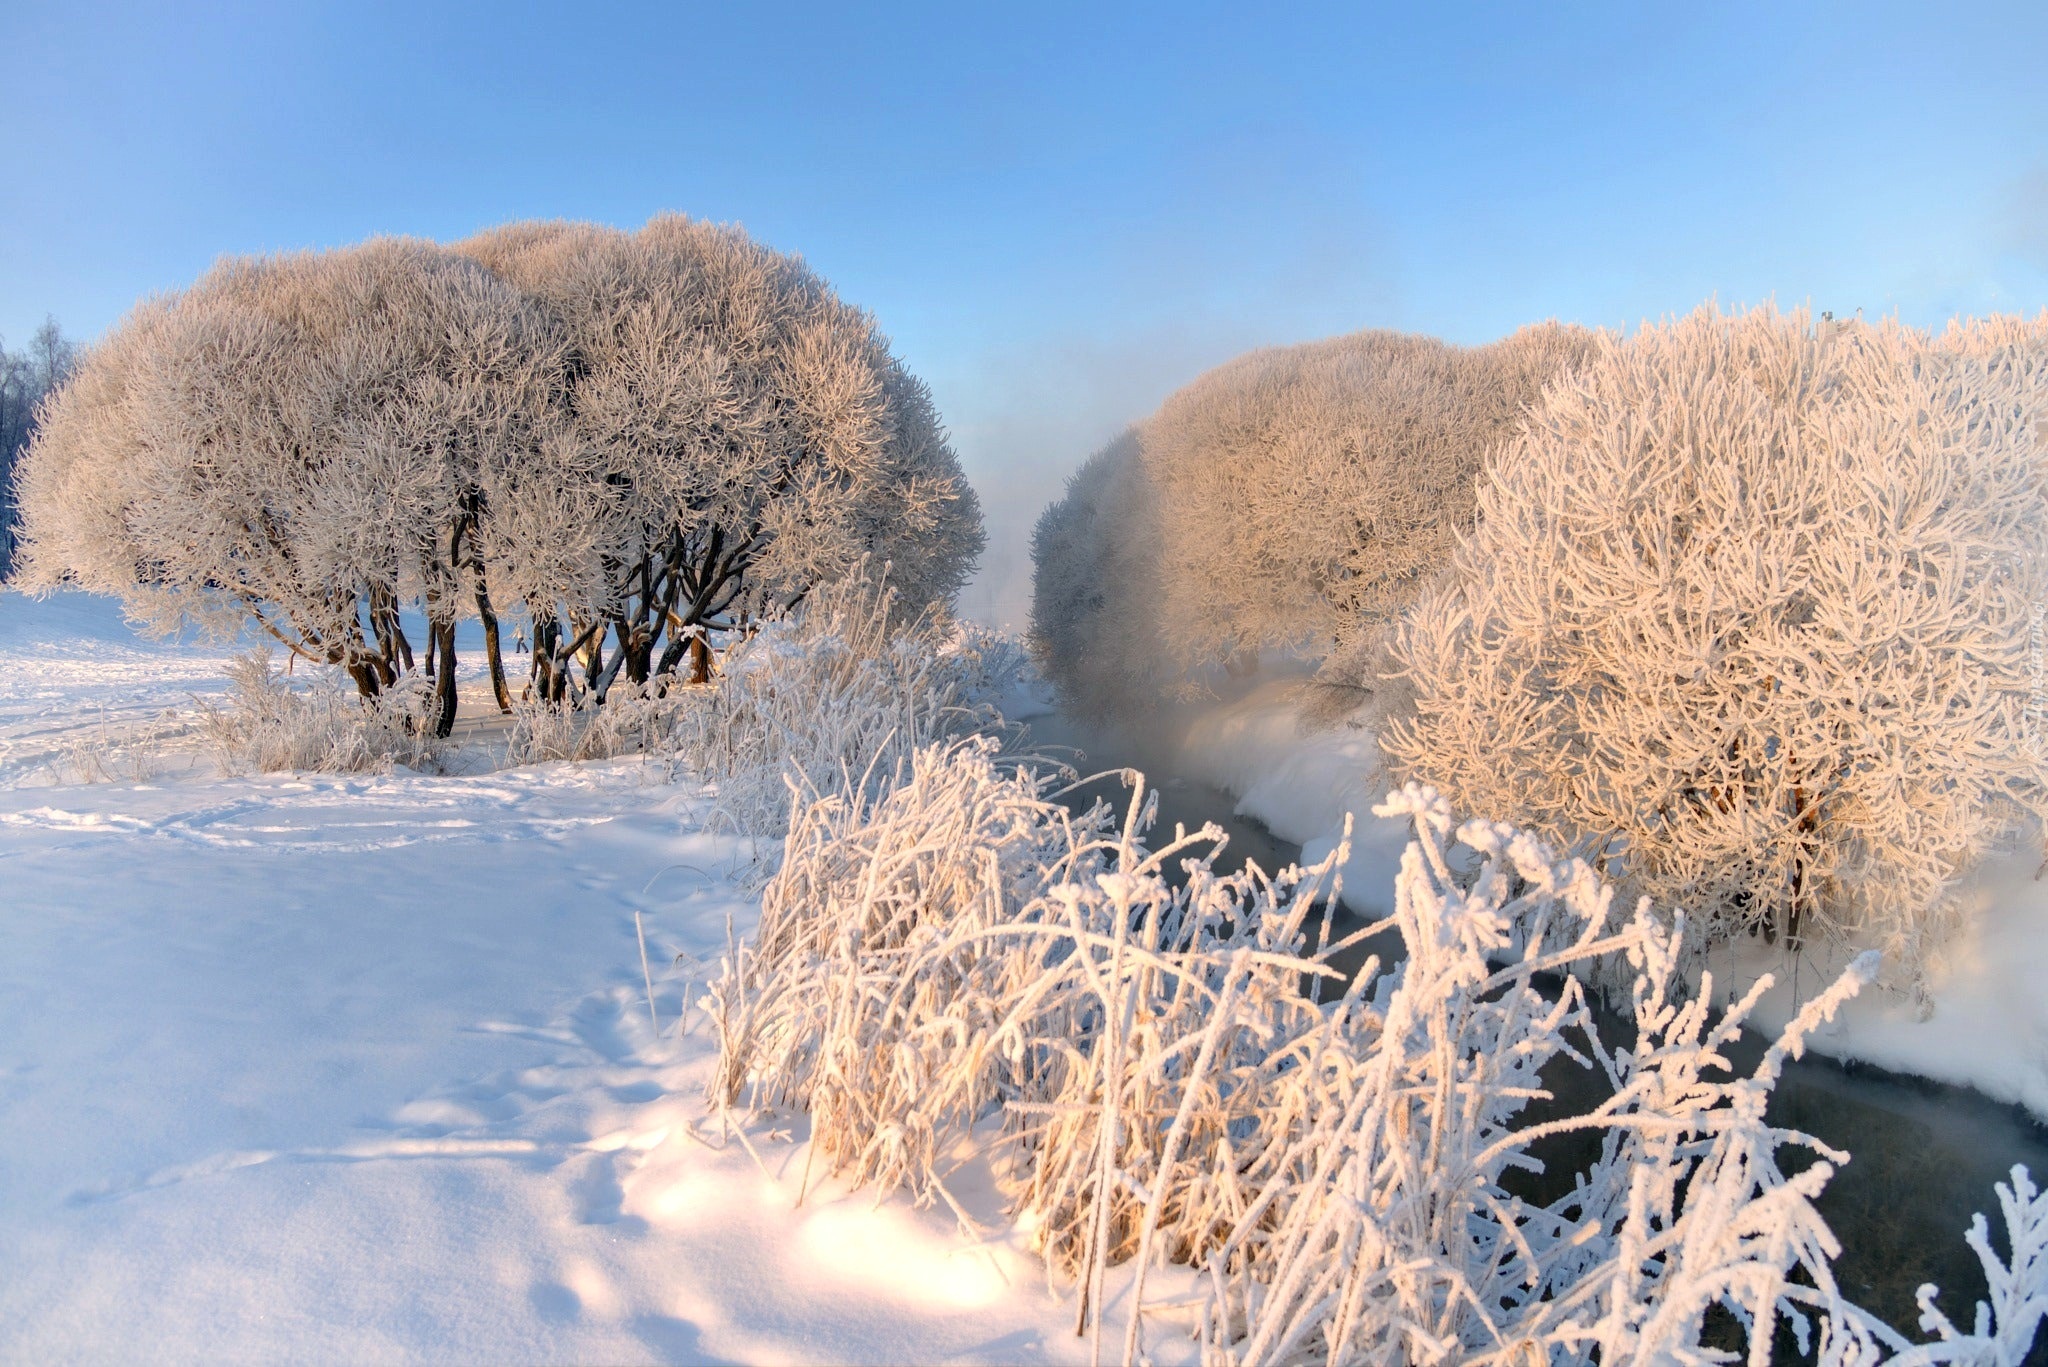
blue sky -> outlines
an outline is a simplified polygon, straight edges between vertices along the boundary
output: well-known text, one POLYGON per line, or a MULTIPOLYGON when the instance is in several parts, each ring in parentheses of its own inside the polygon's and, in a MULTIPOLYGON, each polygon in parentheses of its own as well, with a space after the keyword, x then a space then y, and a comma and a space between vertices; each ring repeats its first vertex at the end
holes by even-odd
POLYGON ((349 242, 382 231, 452 238, 512 217, 574 217, 631 225, 664 208, 741 223, 774 246, 803 254, 850 299, 873 310, 938 398, 998 533, 974 606, 999 619, 1023 610, 1019 533, 1086 452, 1202 369, 1249 347, 1384 326, 1479 342, 1543 316, 1618 326, 1698 305, 1776 299, 1936 323, 1954 313, 2048 307, 2048 5, 1192 7, 646 5, 120 5, 0 2, 0 86, 7 94, 0 179, 0 337, 17 344, 50 312, 74 335, 96 335, 141 295, 189 282, 217 255, 349 242))

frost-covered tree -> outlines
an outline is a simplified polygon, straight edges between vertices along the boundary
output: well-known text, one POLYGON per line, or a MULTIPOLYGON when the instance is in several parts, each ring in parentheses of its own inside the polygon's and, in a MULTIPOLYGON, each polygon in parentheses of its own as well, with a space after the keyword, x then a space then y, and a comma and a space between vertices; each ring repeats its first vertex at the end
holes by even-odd
POLYGON ((498 618, 509 609, 531 625, 537 689, 544 699, 601 698, 621 671, 637 685, 674 670, 688 652, 699 680, 709 672, 709 633, 800 600, 810 587, 874 557, 892 561, 891 581, 915 608, 952 596, 982 542, 979 512, 922 384, 892 356, 870 317, 842 303, 812 272, 733 230, 669 215, 632 234, 577 225, 513 225, 454 249, 394 238, 337 251, 224 262, 191 289, 146 303, 89 354, 25 461, 21 482, 31 587, 67 581, 120 596, 144 626, 238 628, 252 620, 301 657, 342 667, 372 697, 421 662, 435 678, 434 727, 453 725, 456 621, 481 620, 497 703, 509 709, 498 618), (423 663, 401 627, 401 609, 417 604, 429 620, 423 663))
POLYGON ((1160 671, 1162 651, 1157 622, 1159 528, 1151 489, 1139 454, 1140 435, 1136 428, 1127 430, 1095 454, 1069 478, 1063 496, 1041 514, 1033 533, 1034 588, 1030 640, 1034 661, 1070 713, 1099 721, 1141 706, 1160 671))
POLYGON ((1708 308, 1624 340, 1607 336, 1575 378, 1551 386, 1480 488, 1478 530, 1400 628, 1392 651, 1414 691, 1413 712, 1383 734, 1396 768, 1443 786, 1456 800, 1589 848, 1663 906, 1684 906, 1715 935, 1750 926, 1795 937, 1865 931, 1910 967, 1942 928, 1945 887, 2013 823, 2048 811, 2041 726, 2040 604, 2048 600, 2048 433, 2048 320, 1962 326, 1940 341, 1895 324, 1829 323, 1767 309, 1727 316, 1708 308))
POLYGON ((15 502, 13 494, 13 469, 36 429, 36 415, 43 400, 66 380, 76 360, 76 345, 64 337, 54 318, 46 318, 26 347, 10 351, 0 344, 0 580, 11 570, 14 548, 15 502))
POLYGON ((1459 348, 1425 337, 1373 330, 1300 346, 1258 350, 1209 372, 1168 399, 1144 428, 1143 459, 1160 501, 1162 630, 1170 651, 1184 667, 1262 648, 1327 650, 1333 641, 1413 597, 1419 576, 1438 568, 1473 517, 1473 486, 1487 454, 1511 433, 1520 413, 1553 376, 1584 358, 1594 335, 1581 329, 1544 323, 1482 348, 1459 348))
POLYGON ((1089 462, 1042 518, 1035 541, 1034 630, 1043 667, 1071 708, 1100 714, 1182 686, 1210 665, 1241 666, 1264 647, 1324 654, 1340 643, 1371 638, 1379 622, 1418 591, 1420 578, 1440 566, 1473 516, 1473 485, 1487 453, 1510 434, 1519 414, 1548 381, 1588 355, 1594 333, 1543 323, 1481 348, 1460 348, 1429 338, 1374 330, 1301 346, 1258 350, 1205 374, 1169 398, 1159 412, 1089 462))
POLYGON ((26 583, 45 587, 64 580, 121 597, 131 616, 150 629, 236 628, 252 620, 299 657, 344 668, 369 697, 415 665, 398 613, 408 600, 423 604, 437 673, 433 725, 444 735, 454 719, 454 624, 490 602, 476 548, 482 465, 530 459, 559 421, 571 358, 560 329, 544 311, 475 264, 420 241, 381 238, 346 250, 224 261, 189 290, 145 303, 85 356, 77 375, 52 404, 20 473, 26 583))
POLYGON ((709 634, 795 603, 818 581, 843 574, 867 555, 891 562, 891 581, 915 608, 953 596, 983 544, 978 506, 940 429, 927 389, 894 358, 870 317, 839 300, 800 260, 771 251, 736 229, 669 214, 632 233, 580 224, 513 223, 456 247, 538 301, 564 324, 575 346, 577 373, 568 439, 547 449, 545 489, 602 487, 596 501, 519 501, 523 517, 558 526, 577 554, 537 572, 515 574, 534 624, 536 682, 546 697, 585 687, 600 697, 620 674, 635 682, 675 669, 688 651, 695 679, 709 674, 709 634))

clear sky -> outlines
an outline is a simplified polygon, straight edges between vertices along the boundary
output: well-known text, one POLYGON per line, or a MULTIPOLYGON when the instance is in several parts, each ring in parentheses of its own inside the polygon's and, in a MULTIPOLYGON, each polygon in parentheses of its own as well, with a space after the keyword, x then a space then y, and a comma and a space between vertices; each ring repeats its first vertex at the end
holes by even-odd
POLYGON ((740 222, 773 246, 802 254, 849 299, 873 310, 934 393, 991 512, 996 541, 971 606, 998 619, 1022 616, 1021 531, 1087 452, 1201 370, 1248 347, 1388 326, 1478 343, 1545 316, 1615 326, 1721 301, 1781 301, 1937 323, 1953 313, 2048 308, 2048 4, 1239 6, 715 4, 196 4, 131 7, 76 0, 0 0, 0 337, 18 345, 49 312, 73 335, 95 336, 143 294, 188 283, 218 255, 343 243, 385 231, 453 239, 507 218, 568 216, 632 226, 659 209, 740 222))

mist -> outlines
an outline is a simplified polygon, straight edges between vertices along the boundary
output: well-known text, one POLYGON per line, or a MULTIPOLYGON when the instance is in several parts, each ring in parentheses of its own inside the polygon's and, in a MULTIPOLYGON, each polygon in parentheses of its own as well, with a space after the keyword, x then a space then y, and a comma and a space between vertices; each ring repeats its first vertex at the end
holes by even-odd
POLYGON ((1163 329, 1140 335, 1055 341, 987 356, 954 396, 944 393, 954 445, 983 505, 988 541, 977 573, 960 595, 961 613, 991 626, 1022 630, 1029 619, 1032 593, 1031 533, 1036 520, 1086 458, 1130 424, 1145 417, 1186 380, 1246 348, 1246 340, 1221 329, 1200 334, 1163 329))

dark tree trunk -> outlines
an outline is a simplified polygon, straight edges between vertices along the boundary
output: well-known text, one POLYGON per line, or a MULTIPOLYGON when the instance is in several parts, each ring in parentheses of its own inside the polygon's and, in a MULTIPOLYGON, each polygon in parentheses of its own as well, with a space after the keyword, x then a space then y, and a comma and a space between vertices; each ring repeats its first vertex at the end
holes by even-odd
POLYGON ((402 631, 395 598, 389 590, 379 585, 371 585, 368 596, 370 625, 388 682, 413 669, 414 662, 410 644, 402 631))
POLYGON ((639 592, 631 613, 619 623, 619 637, 625 675, 633 683, 643 685, 647 682, 654 635, 659 625, 658 615, 662 608, 658 580, 652 557, 643 557, 637 572, 639 592))
POLYGON ((700 627, 690 639, 689 646, 691 669, 689 680, 690 684, 707 684, 711 681, 712 657, 708 642, 708 634, 700 627))
POLYGON ((601 634, 608 622, 606 618, 584 627, 572 618, 568 630, 576 634, 571 641, 563 643, 563 628, 560 620, 543 614, 536 628, 536 656, 534 668, 536 678, 542 682, 544 699, 557 705, 567 704, 573 696, 574 674, 579 665, 594 671, 594 661, 601 653, 601 634))
POLYGON ((364 637, 361 620, 355 613, 350 613, 341 646, 330 648, 330 660, 341 664, 356 683, 360 694, 365 698, 374 698, 394 683, 397 676, 378 649, 374 648, 364 637))
POLYGON ((652 658, 652 633, 643 626, 636 626, 627 649, 625 668, 628 679, 635 684, 645 685, 650 678, 652 658))
POLYGON ((585 633, 583 644, 584 685, 586 689, 594 689, 603 671, 605 630, 609 623, 608 619, 599 622, 596 626, 585 633))
POLYGON ((658 676, 665 676, 673 673, 687 650, 693 637, 684 634, 674 636, 665 647, 659 660, 653 668, 653 673, 658 676))
POLYGON ((496 701, 501 713, 510 714, 512 707, 502 656, 499 622, 491 605, 488 594, 480 582, 476 592, 476 602, 484 633, 489 673, 496 701))
POLYGON ((1818 815, 1803 786, 1795 785, 1791 792, 1800 839, 1791 879, 1791 894, 1786 911, 1786 931, 1788 946, 1795 951, 1802 947, 1802 924, 1810 903, 1816 900, 1816 891, 1811 885, 1810 870, 1818 840, 1818 815))
POLYGON ((530 605, 533 624, 532 654, 530 668, 534 691, 540 701, 551 704, 559 703, 561 690, 558 655, 562 628, 557 620, 535 606, 530 605))
POLYGON ((608 662, 604 662, 603 649, 604 633, 600 632, 593 643, 593 659, 602 664, 588 680, 593 702, 602 705, 622 668, 630 660, 632 653, 632 639, 628 625, 622 617, 613 618, 612 626, 620 644, 608 662))
POLYGON ((449 620, 430 624, 430 650, 439 662, 429 715, 433 736, 444 739, 451 734, 456 710, 456 657, 454 647, 455 623, 449 620))

